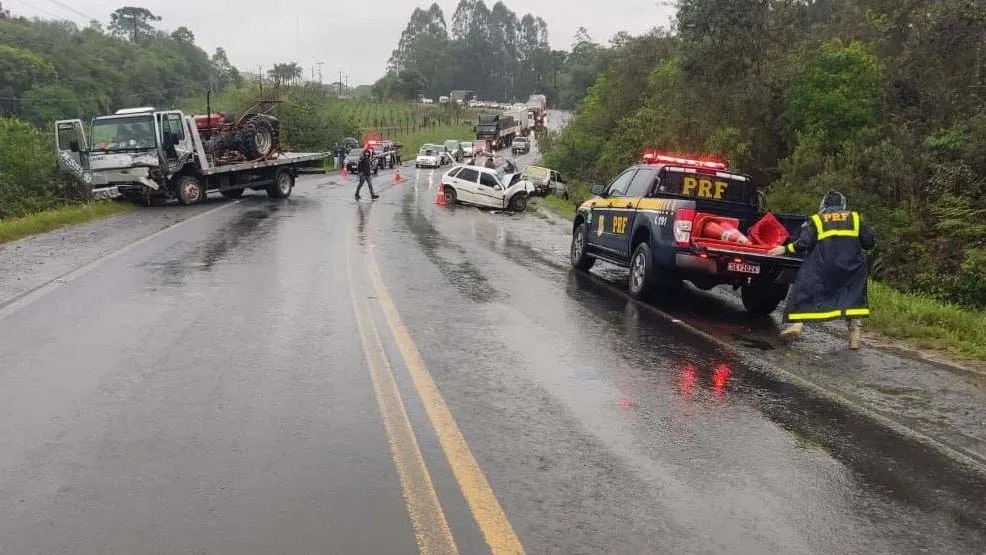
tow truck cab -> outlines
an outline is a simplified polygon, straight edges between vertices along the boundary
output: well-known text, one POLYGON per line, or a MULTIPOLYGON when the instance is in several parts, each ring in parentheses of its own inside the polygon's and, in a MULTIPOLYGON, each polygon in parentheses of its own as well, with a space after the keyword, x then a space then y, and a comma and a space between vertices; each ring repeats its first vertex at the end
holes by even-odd
MULTIPOLYGON (((711 222, 735 229, 744 235, 767 213, 766 200, 750 176, 730 171, 722 161, 666 155, 650 151, 645 153, 642 163, 628 168, 608 184, 593 187, 593 197, 580 206, 573 222, 571 261, 576 268, 587 270, 598 259, 631 269, 629 290, 632 297, 641 298, 656 287, 674 285, 685 279, 704 291, 719 285, 729 285, 742 290, 743 305, 752 313, 770 314, 783 300, 801 265, 801 259, 790 256, 770 256, 770 245, 743 244, 708 235, 706 226, 711 222)), ((789 237, 796 237, 806 219, 800 216, 774 215, 789 237)))

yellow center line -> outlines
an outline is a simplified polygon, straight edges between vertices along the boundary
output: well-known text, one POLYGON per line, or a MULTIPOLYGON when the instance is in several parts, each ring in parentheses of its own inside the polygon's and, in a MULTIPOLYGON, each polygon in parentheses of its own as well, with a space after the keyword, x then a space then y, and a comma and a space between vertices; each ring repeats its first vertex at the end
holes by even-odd
POLYGON ((422 399, 427 414, 436 431, 441 446, 447 457, 454 475, 480 529, 493 554, 524 554, 524 549, 481 468, 472 453, 411 338, 381 277, 371 246, 368 258, 369 272, 377 295, 377 299, 393 332, 395 339, 418 393, 422 399))
POLYGON ((419 446, 380 337, 365 297, 361 297, 356 290, 356 284, 350 252, 351 242, 347 236, 345 252, 348 279, 356 318, 376 399, 381 413, 388 442, 403 491, 403 495, 421 555, 457 554, 458 551, 419 446))

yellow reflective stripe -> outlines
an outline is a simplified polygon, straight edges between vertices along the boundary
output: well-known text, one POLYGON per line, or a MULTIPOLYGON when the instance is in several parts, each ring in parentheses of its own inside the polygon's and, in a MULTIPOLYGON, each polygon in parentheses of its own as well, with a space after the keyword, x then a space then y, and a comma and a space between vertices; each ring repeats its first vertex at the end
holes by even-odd
POLYGON ((828 231, 821 231, 821 220, 817 215, 813 216, 816 223, 816 227, 819 227, 818 240, 823 240, 830 237, 843 237, 858 238, 860 226, 860 219, 857 212, 852 212, 853 220, 853 228, 848 230, 837 229, 828 231))
POLYGON ((856 308, 854 309, 848 309, 844 311, 840 310, 836 310, 825 312, 816 312, 796 313, 788 314, 787 318, 792 321, 807 320, 819 320, 832 319, 841 317, 870 316, 870 309, 866 308, 856 308))
POLYGON ((824 232, 823 222, 818 214, 814 214, 812 217, 812 221, 814 222, 819 239, 821 236, 824 232))
POLYGON ((794 313, 786 315, 791 321, 803 320, 818 320, 838 318, 842 316, 842 310, 833 310, 835 311, 811 313, 794 313))
POLYGON ((792 253, 792 254, 795 253, 795 248, 793 243, 788 243, 786 248, 787 252, 792 253))

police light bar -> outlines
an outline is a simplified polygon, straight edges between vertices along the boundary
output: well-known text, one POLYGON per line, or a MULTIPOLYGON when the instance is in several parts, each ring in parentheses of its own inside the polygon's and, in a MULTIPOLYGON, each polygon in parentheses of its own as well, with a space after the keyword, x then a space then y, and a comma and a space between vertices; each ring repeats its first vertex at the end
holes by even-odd
POLYGON ((710 157, 706 159, 687 158, 658 152, 648 149, 643 154, 643 159, 645 163, 652 164, 662 163, 667 164, 673 164, 695 168, 702 168, 716 170, 727 170, 726 162, 710 157))

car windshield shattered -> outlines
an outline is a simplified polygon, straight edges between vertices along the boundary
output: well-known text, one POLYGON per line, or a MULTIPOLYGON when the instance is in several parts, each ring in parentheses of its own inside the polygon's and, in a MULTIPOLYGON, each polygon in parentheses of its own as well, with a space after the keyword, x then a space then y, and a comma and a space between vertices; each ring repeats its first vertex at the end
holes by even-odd
POLYGON ((152 115, 147 117, 104 118, 94 121, 92 129, 92 140, 95 150, 116 151, 138 149, 149 149, 157 147, 152 115))

